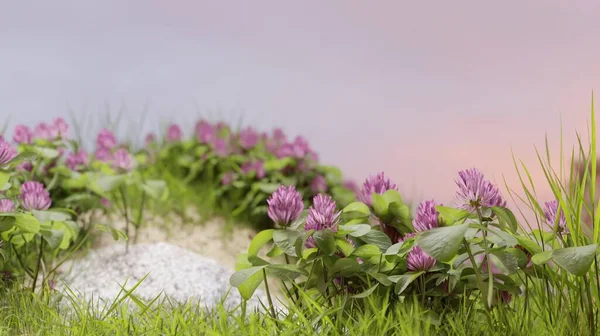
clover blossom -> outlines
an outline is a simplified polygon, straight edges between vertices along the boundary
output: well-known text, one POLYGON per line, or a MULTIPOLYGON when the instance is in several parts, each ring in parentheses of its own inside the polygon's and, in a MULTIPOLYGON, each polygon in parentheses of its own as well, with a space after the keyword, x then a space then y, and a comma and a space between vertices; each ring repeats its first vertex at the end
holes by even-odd
POLYGON ((122 148, 115 151, 112 164, 113 168, 122 171, 127 172, 133 169, 134 162, 132 157, 127 149, 122 148))
POLYGON ((418 207, 414 218, 412 222, 414 228, 416 232, 426 231, 435 228, 439 226, 438 221, 439 214, 435 207, 437 205, 434 200, 427 200, 420 203, 418 207))
POLYGON ((4 165, 10 162, 16 157, 18 153, 16 149, 8 142, 3 140, 0 140, 0 165, 4 165))
POLYGON ((555 224, 558 224, 558 231, 561 232, 568 233, 568 229, 567 222, 564 212, 561 208, 560 210, 560 214, 558 214, 560 206, 558 199, 551 201, 545 202, 543 211, 545 216, 545 220, 547 224, 552 226, 553 228, 555 224))
POLYGON ((3 213, 12 212, 15 210, 15 206, 13 201, 9 199, 0 199, 0 213, 3 213))
POLYGON ((216 131, 214 127, 208 122, 204 120, 200 120, 202 121, 197 122, 195 126, 195 131, 197 139, 199 142, 205 144, 211 142, 216 136, 216 131))
POLYGON ((168 127, 167 134, 167 141, 172 142, 180 141, 182 137, 182 131, 180 127, 176 124, 172 124, 168 127))
MULTIPOLYGON (((342 211, 336 212, 336 203, 330 196, 323 194, 318 194, 313 199, 313 205, 309 209, 305 225, 304 227, 305 231, 311 231, 309 230, 320 231, 326 229, 330 229, 334 232, 336 232, 339 217, 342 211)), ((316 243, 312 234, 306 241, 305 246, 308 248, 316 247, 316 243)))
POLYGON ((14 130, 13 135, 13 139, 16 143, 21 144, 21 143, 26 144, 32 143, 31 142, 33 138, 33 134, 31 130, 27 126, 23 125, 17 125, 14 130))
POLYGON ((460 206, 462 208, 469 211, 474 211, 481 207, 492 207, 496 206, 503 207, 506 205, 506 201, 504 201, 500 194, 499 188, 488 180, 484 179, 484 175, 476 168, 472 168, 470 169, 459 171, 459 178, 455 181, 459 189, 456 194, 457 199, 460 206))
POLYGON ((397 185, 393 183, 390 179, 385 176, 384 172, 381 172, 376 175, 368 177, 365 181, 357 196, 360 201, 372 207, 372 197, 373 193, 382 194, 389 190, 398 190, 397 185))
POLYGON ((77 153, 69 153, 65 161, 65 163, 70 170, 75 171, 79 170, 86 166, 89 162, 89 158, 88 153, 81 149, 79 149, 77 153))
POLYGON ((34 181, 29 181, 22 184, 21 189, 21 193, 19 197, 22 205, 26 210, 47 210, 50 206, 52 202, 48 191, 47 191, 42 183, 34 181))
POLYGON ((109 130, 105 128, 100 131, 98 135, 97 134, 96 142, 98 149, 112 149, 117 146, 117 141, 115 135, 109 130))
MULTIPOLYGON (((434 267, 436 263, 436 260, 423 251, 419 246, 415 245, 407 255, 407 269, 411 271, 416 272, 424 271, 424 272, 428 271, 434 267)), ((414 237, 417 234, 413 233, 405 234, 405 237, 401 241, 414 237)))
POLYGON ((327 191, 327 182, 324 176, 320 175, 316 175, 313 179, 310 184, 311 189, 313 193, 323 193, 327 191))
POLYGON ((257 144, 259 140, 259 134, 251 127, 247 127, 239 132, 238 136, 239 140, 239 143, 242 148, 246 150, 250 149, 257 145, 257 144))
POLYGON ((304 208, 302 197, 293 185, 287 186, 282 185, 275 191, 267 201, 268 207, 267 215, 277 224, 284 227, 287 226, 299 218, 304 208))

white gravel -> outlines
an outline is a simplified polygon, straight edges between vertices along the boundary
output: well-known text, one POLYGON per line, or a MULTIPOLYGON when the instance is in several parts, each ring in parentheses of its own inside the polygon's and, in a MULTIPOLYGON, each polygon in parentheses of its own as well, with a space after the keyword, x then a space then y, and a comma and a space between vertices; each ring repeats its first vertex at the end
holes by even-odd
MULTIPOLYGON (((180 247, 166 243, 159 243, 131 245, 126 255, 124 244, 117 244, 91 252, 82 259, 74 260, 62 268, 65 272, 61 277, 57 289, 64 290, 64 283, 77 294, 87 298, 92 297, 109 303, 113 301, 122 289, 121 287, 127 281, 125 288, 130 289, 147 274, 149 275, 133 293, 145 300, 151 300, 161 293, 178 302, 199 301, 201 305, 209 308, 213 307, 227 294, 224 304, 230 309, 240 304, 241 298, 236 288, 231 288, 229 280, 234 270, 221 265, 215 261, 180 247)), ((259 299, 267 306, 265 293, 259 289, 248 303, 249 310, 260 306, 259 299)))

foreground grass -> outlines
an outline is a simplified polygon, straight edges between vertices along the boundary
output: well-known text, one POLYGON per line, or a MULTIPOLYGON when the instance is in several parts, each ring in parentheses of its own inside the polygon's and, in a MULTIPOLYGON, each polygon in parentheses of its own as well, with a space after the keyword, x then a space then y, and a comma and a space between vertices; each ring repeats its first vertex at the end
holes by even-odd
MULTIPOLYGON (((490 328, 480 314, 466 306, 456 310, 448 310, 439 315, 424 311, 416 301, 409 300, 401 304, 392 304, 380 299, 368 298, 360 306, 346 297, 327 305, 314 301, 305 293, 302 307, 288 306, 289 312, 280 311, 277 321, 269 315, 258 311, 247 311, 244 318, 243 307, 228 311, 221 304, 208 311, 199 303, 175 303, 166 298, 157 298, 153 303, 145 303, 130 293, 115 299, 112 304, 102 308, 68 295, 62 297, 58 295, 33 296, 28 292, 12 291, 2 295, 0 310, 0 335, 7 335, 529 335, 586 335, 587 326, 582 322, 577 323, 567 314, 556 314, 550 324, 544 311, 533 305, 526 308, 524 298, 518 298, 510 305, 494 311, 493 316, 495 328, 490 328), (135 309, 129 309, 126 299, 133 302, 135 309), (345 313, 341 307, 346 307, 345 313)), ((534 302, 544 298, 528 298, 534 302)))

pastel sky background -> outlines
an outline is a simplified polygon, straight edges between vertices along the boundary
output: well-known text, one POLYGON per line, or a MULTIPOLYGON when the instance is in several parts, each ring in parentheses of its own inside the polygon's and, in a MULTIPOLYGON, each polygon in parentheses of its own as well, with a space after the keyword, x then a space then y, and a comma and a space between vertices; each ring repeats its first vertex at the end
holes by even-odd
MULTIPOLYGON (((146 101, 150 109, 143 127, 148 130, 163 121, 191 122, 199 112, 218 111, 227 118, 243 115, 244 121, 264 130, 279 125, 290 133, 306 135, 326 163, 339 165, 349 177, 359 180, 382 169, 400 184, 404 193, 419 200, 425 197, 451 202, 455 189, 454 179, 458 170, 475 166, 502 185, 502 175, 515 186, 516 176, 511 159, 511 148, 533 168, 536 182, 543 183, 532 145, 542 146, 546 132, 556 149, 562 117, 566 145, 574 144, 576 129, 585 133, 592 89, 600 90, 600 2, 592 0, 446 1, 427 2, 405 1, 162 1, 140 0, 66 1, 0 0, 0 115, 14 123, 31 123, 65 114, 69 105, 80 118, 95 118, 108 102, 115 110, 124 102, 130 119, 137 122, 146 101)), ((550 196, 545 187, 540 189, 542 199, 550 196)))

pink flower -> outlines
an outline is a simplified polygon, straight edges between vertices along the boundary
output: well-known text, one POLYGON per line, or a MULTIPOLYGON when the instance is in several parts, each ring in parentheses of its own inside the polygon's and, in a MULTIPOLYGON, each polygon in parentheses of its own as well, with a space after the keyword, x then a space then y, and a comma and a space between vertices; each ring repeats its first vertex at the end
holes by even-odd
POLYGON ((156 142, 156 135, 154 133, 150 133, 146 135, 145 140, 145 146, 148 147, 149 147, 156 142))
POLYGON ((435 208, 436 204, 434 200, 430 200, 428 201, 424 201, 419 204, 418 208, 414 218, 412 222, 414 228, 416 232, 426 231, 435 228, 439 226, 438 221, 439 212, 435 208))
POLYGON ((4 165, 8 163, 14 159, 18 154, 17 151, 10 143, 3 140, 0 140, 0 165, 4 165))
POLYGON ((459 189, 456 194, 457 201, 463 209, 470 211, 474 211, 480 207, 488 207, 486 208, 497 206, 504 207, 507 203, 502 199, 498 187, 493 184, 489 181, 485 179, 483 174, 475 168, 459 171, 459 178, 455 181, 459 189))
MULTIPOLYGON (((428 271, 434 267, 436 263, 436 260, 424 252, 420 247, 415 245, 407 255, 407 270, 415 272, 424 271, 428 271)), ((400 241, 404 241, 415 236, 415 233, 410 233, 405 235, 403 239, 400 239, 400 241)))
POLYGON ((360 201, 370 206, 372 205, 372 195, 375 193, 382 194, 389 190, 398 190, 397 185, 393 183, 390 179, 385 176, 384 172, 381 172, 374 176, 369 176, 365 181, 358 195, 357 196, 360 201))
POLYGON ((17 125, 15 128, 13 135, 13 140, 17 143, 30 144, 33 138, 33 136, 32 131, 27 126, 23 125, 17 125))
POLYGON ((2 213, 13 212, 15 209, 14 203, 12 200, 8 199, 0 199, 0 213, 2 213))
POLYGON ((98 149, 112 149, 117 145, 117 141, 115 135, 109 130, 105 128, 100 131, 98 135, 97 134, 96 142, 98 149))
POLYGON ((106 148, 98 148, 95 153, 94 155, 96 159, 102 162, 108 162, 112 160, 112 154, 110 149, 106 148))
POLYGON ((26 171, 31 172, 33 168, 33 166, 31 162, 23 162, 23 163, 17 166, 17 170, 20 171, 26 171))
MULTIPOLYGON (((313 198, 313 204, 310 208, 307 216, 306 223, 304 227, 305 231, 313 230, 318 231, 323 230, 328 228, 335 232, 337 231, 337 222, 342 211, 336 212, 336 203, 330 196, 323 194, 319 194, 313 198)), ((316 243, 311 235, 306 241, 305 246, 309 248, 316 247, 316 243)))
POLYGON ((50 206, 52 202, 51 201, 49 193, 45 188, 43 184, 35 181, 29 181, 22 184, 21 189, 21 195, 19 196, 22 206, 27 210, 47 210, 50 206))
POLYGON ((168 129, 167 132, 167 139, 169 142, 173 142, 180 141, 182 137, 182 133, 181 129, 178 125, 174 124, 171 124, 168 129))
POLYGON ((54 139, 59 137, 63 138, 67 138, 68 136, 69 125, 67 124, 63 118, 55 118, 52 123, 51 130, 53 140, 54 139))
POLYGON ((54 136, 52 127, 44 122, 41 122, 35 127, 34 132, 34 137, 36 138, 48 140, 53 140, 54 136))
POLYGON ((268 207, 268 216, 277 224, 281 226, 287 226, 299 218, 304 208, 304 206, 301 195, 296 190, 292 184, 291 186, 280 186, 270 197, 267 201, 268 207))
POLYGON ((80 149, 77 153, 69 153, 65 161, 66 164, 68 168, 74 171, 77 171, 85 167, 89 162, 89 156, 84 150, 80 149))
POLYGON ((327 191, 327 182, 324 176, 320 175, 316 175, 311 182, 311 189, 313 193, 323 193, 327 191))
POLYGON ((101 205, 106 208, 110 208, 111 207, 111 203, 108 199, 104 198, 101 198, 100 201, 101 205))
POLYGON ((115 151, 112 165, 115 169, 126 172, 131 171, 133 167, 133 160, 128 150, 122 148, 115 151))
POLYGON ((258 143, 259 139, 259 134, 253 129, 254 128, 248 127, 239 132, 239 141, 240 145, 242 148, 247 150, 253 148, 258 143))
POLYGON ((545 216, 546 223, 552 227, 554 227, 556 222, 558 226, 558 232, 568 233, 568 227, 566 218, 563 210, 560 208, 560 215, 559 212, 560 205, 558 200, 552 200, 554 201, 545 202, 543 211, 545 216))
POLYGON ((204 120, 200 120, 195 126, 196 136, 199 142, 204 144, 209 143, 216 137, 216 133, 214 128, 211 124, 204 120))
POLYGON ((253 161, 255 162, 249 161, 245 162, 240 168, 242 172, 246 175, 250 174, 251 172, 255 172, 257 180, 258 179, 262 179, 265 175, 266 174, 263 161, 259 160, 257 161, 253 161))
POLYGON ((359 189, 358 190, 358 185, 353 181, 351 180, 347 180, 343 182, 343 186, 351 191, 355 193, 357 193, 359 189))
POLYGON ((221 179, 221 184, 224 185, 229 185, 235 180, 236 176, 236 174, 232 172, 228 172, 224 174, 223 175, 221 179))
POLYGON ((212 145, 213 149, 218 156, 223 157, 227 156, 230 154, 230 150, 228 145, 224 139, 219 138, 215 138, 212 145))

